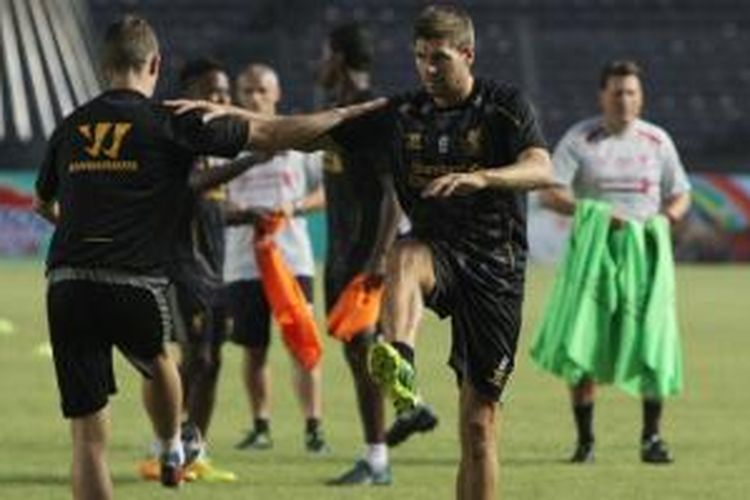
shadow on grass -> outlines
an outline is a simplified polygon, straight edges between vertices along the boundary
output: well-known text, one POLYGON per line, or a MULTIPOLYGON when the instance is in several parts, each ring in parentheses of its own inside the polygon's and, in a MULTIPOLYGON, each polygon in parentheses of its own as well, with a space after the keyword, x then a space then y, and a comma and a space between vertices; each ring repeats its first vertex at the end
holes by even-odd
MULTIPOLYGON (((51 486, 53 485, 66 486, 70 483, 70 477, 66 474, 59 474, 53 473, 47 474, 35 472, 20 472, 14 473, 0 472, 0 486, 51 486)), ((142 482, 139 478, 132 475, 115 475, 112 479, 114 483, 118 484, 142 482)))
POLYGON ((505 458, 501 460, 501 465, 509 467, 529 467, 548 466, 552 465, 576 467, 576 465, 570 463, 569 459, 551 456, 547 457, 541 457, 536 456, 532 457, 523 457, 505 458))

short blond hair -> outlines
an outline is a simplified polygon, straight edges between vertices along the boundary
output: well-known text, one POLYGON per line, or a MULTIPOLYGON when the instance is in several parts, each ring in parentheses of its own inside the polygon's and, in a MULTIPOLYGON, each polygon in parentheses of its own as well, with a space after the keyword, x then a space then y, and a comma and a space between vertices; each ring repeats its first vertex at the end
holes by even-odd
POLYGON ((455 48, 474 48, 475 42, 475 35, 473 22, 469 14, 462 8, 451 5, 432 5, 425 8, 417 18, 414 24, 413 40, 424 39, 428 40, 443 39, 448 40, 455 48))
POLYGON ((148 61, 149 56, 158 53, 159 46, 155 31, 146 19, 133 15, 127 15, 120 20, 110 25, 106 32, 103 48, 101 64, 105 72, 121 73, 140 70, 148 61))

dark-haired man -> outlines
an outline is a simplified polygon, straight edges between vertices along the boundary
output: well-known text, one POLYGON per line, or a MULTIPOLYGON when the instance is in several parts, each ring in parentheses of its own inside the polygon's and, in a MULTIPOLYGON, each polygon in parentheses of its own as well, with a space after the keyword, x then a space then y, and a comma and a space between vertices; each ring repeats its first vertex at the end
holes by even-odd
POLYGON ((146 20, 129 15, 106 29, 102 61, 108 82, 108 90, 73 112, 53 133, 36 183, 37 211, 56 225, 47 261, 48 279, 47 303, 48 321, 63 415, 71 420, 73 445, 72 472, 73 497, 77 499, 111 499, 112 487, 106 457, 109 428, 108 397, 116 391, 111 348, 116 347, 141 371, 145 380, 144 403, 159 441, 162 484, 175 487, 181 481, 184 456, 179 433, 182 390, 175 364, 165 351, 163 341, 172 323, 165 295, 167 266, 177 233, 180 216, 191 194, 187 181, 196 155, 234 156, 248 145, 259 149, 289 148, 309 141, 349 117, 368 110, 380 103, 293 117, 260 117, 253 115, 209 121, 179 102, 177 113, 151 100, 161 68, 157 35, 146 20))
MULTIPOLYGON (((225 190, 221 181, 225 182, 258 162, 248 157, 227 166, 227 160, 203 156, 196 159, 188 181, 192 191, 180 220, 179 233, 168 270, 172 286, 170 296, 174 314, 174 340, 180 344, 181 358, 179 368, 183 389, 183 413, 182 436, 189 465, 188 472, 190 478, 216 482, 237 480, 233 473, 215 467, 207 457, 207 434, 215 403, 215 395, 221 363, 221 348, 225 338, 225 316, 221 291, 224 256, 225 190)), ((181 91, 186 98, 203 99, 220 104, 229 104, 231 100, 230 80, 222 64, 210 58, 201 58, 187 62, 178 75, 181 91)), ((144 479, 158 479, 160 474, 159 463, 156 456, 139 463, 139 472, 144 479)))
MULTIPOLYGON (((328 241, 325 268, 326 310, 330 312, 348 283, 359 273, 369 273, 373 279, 383 278, 385 253, 394 236, 399 212, 393 187, 392 176, 372 152, 341 148, 324 152, 324 180, 327 202, 328 241)), ((365 446, 364 454, 350 469, 331 481, 332 485, 389 484, 392 479, 389 464, 386 439, 384 399, 380 389, 371 378, 367 368, 367 353, 379 332, 374 328, 360 333, 344 345, 345 357, 352 373, 365 446)), ((351 23, 338 26, 331 31, 323 48, 323 58, 319 71, 319 83, 330 100, 341 105, 364 101, 372 98, 370 69, 373 57, 372 43, 368 32, 359 24, 351 23)), ((428 410, 427 416, 431 418, 423 429, 434 427, 436 420, 428 410)))
MULTIPOLYGON (((548 208, 565 215, 575 214, 577 200, 585 198, 603 201, 612 205, 615 223, 620 224, 627 220, 644 221, 659 214, 665 215, 674 224, 684 217, 690 205, 690 184, 674 144, 668 133, 661 128, 640 118, 643 106, 643 93, 640 68, 634 61, 613 61, 604 66, 600 76, 599 103, 603 114, 574 124, 556 147, 553 158, 556 179, 564 186, 542 192, 542 202, 548 208)), ((594 460, 594 444, 593 421, 595 384, 589 373, 571 388, 572 409, 578 436, 576 448, 570 460, 574 463, 586 463, 594 460)), ((665 464, 672 462, 672 457, 659 432, 663 403, 659 397, 644 393, 642 405, 643 421, 641 440, 641 460, 647 463, 665 464)))
POLYGON ((330 136, 347 151, 384 151, 393 174, 400 202, 412 225, 411 235, 398 241, 389 252, 383 324, 388 343, 375 343, 370 356, 372 374, 393 399, 400 419, 409 419, 424 408, 415 383, 414 354, 416 336, 425 303, 442 316, 452 317, 453 344, 450 360, 460 387, 460 430, 461 458, 456 485, 456 498, 466 500, 494 500, 496 467, 495 422, 498 415, 497 404, 513 367, 517 340, 520 331, 526 251, 525 190, 552 185, 551 163, 530 104, 515 87, 473 77, 474 33, 471 17, 458 7, 432 5, 421 12, 414 25, 414 57, 423 89, 391 100, 390 106, 333 129, 330 136))
POLYGON ((452 317, 453 344, 450 361, 459 382, 461 458, 456 485, 456 498, 465 500, 494 499, 497 462, 495 439, 497 405, 513 367, 520 325, 527 246, 524 191, 553 185, 550 159, 530 104, 515 87, 473 77, 471 68, 475 58, 473 22, 466 12, 453 6, 431 6, 422 11, 414 25, 414 58, 423 89, 391 100, 388 107, 363 116, 333 130, 329 135, 343 150, 382 152, 393 175, 400 204, 412 224, 412 232, 393 246, 388 256, 383 324, 387 343, 376 343, 370 351, 371 373, 395 402, 398 420, 409 420, 425 408, 416 386, 414 363, 415 340, 425 304, 442 316, 452 317))

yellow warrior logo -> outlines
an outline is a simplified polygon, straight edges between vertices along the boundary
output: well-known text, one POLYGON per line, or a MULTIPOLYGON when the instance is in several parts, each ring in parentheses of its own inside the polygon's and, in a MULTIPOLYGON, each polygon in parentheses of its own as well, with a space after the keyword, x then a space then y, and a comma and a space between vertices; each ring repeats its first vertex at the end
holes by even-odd
POLYGON ((102 155, 113 160, 118 159, 123 141, 132 127, 132 124, 127 122, 114 123, 108 122, 100 122, 93 125, 87 124, 79 126, 78 129, 81 134, 90 144, 83 149, 91 158, 98 158, 102 155), (105 143, 109 137, 109 144, 105 146, 105 143))

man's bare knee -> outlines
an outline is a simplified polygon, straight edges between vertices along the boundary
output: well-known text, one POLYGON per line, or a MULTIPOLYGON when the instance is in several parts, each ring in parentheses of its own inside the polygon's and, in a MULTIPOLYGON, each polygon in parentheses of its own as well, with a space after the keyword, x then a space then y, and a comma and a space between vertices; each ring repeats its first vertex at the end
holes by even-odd
POLYGON ((108 442, 109 434, 108 406, 94 413, 83 417, 75 418, 71 420, 71 429, 74 441, 80 445, 90 447, 103 447, 108 442))
POLYGON ((397 281, 406 280, 414 280, 423 288, 427 287, 430 288, 434 285, 434 272, 432 264, 432 255, 430 249, 422 243, 412 240, 405 240, 395 244, 390 253, 389 253, 387 274, 389 278, 397 281))

